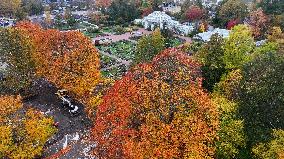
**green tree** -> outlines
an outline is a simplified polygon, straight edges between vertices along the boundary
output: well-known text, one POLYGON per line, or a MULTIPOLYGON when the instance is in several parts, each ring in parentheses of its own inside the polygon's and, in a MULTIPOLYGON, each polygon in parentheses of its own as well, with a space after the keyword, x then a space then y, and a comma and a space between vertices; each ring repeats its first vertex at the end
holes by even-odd
POLYGON ((242 65, 250 60, 252 52, 254 51, 255 45, 254 40, 252 36, 252 33, 249 27, 245 25, 238 25, 233 28, 230 34, 230 36, 226 41, 224 47, 225 52, 224 53, 224 62, 226 66, 224 66, 228 69, 233 69, 240 68, 242 65))
POLYGON ((143 36, 138 42, 137 47, 135 58, 135 62, 133 63, 138 63, 151 61, 155 55, 156 56, 159 53, 165 49, 165 39, 161 34, 160 30, 158 29, 156 29, 153 33, 152 35, 143 36))
POLYGON ((284 130, 282 129, 274 129, 272 133, 272 140, 267 143, 261 143, 259 144, 253 148, 253 152, 256 158, 263 159, 282 159, 284 156, 284 130))
POLYGON ((42 0, 22 0, 22 7, 25 12, 29 14, 27 15, 38 15, 42 13, 44 9, 42 0))
POLYGON ((214 98, 213 98, 217 105, 218 105, 218 109, 220 114, 220 128, 218 132, 218 135, 219 139, 216 143, 217 151, 217 157, 220 158, 225 159, 240 158, 244 158, 241 156, 242 152, 245 148, 246 144, 246 139, 244 131, 244 121, 238 118, 238 109, 239 105, 236 103, 230 101, 223 97, 216 94, 215 93, 214 98))
POLYGON ((4 63, 8 65, 4 70, 4 79, 6 80, 1 80, 0 83, 1 88, 0 89, 1 92, 9 92, 14 93, 18 92, 22 89, 24 89, 28 87, 34 77, 34 73, 35 65, 33 60, 31 56, 34 51, 34 46, 28 35, 24 33, 21 29, 10 28, 6 29, 0 29, 0 58, 3 64, 4 63))
POLYGON ((259 4, 258 2, 258 7, 261 7, 267 15, 268 14, 272 14, 279 15, 283 13, 284 11, 284 1, 282 0, 261 0, 259 4))
POLYGON ((242 1, 244 0, 229 0, 224 3, 223 3, 218 12, 218 16, 225 22, 227 22, 234 19, 238 19, 242 20, 243 19, 247 16, 248 12, 247 5, 242 1))
POLYGON ((245 128, 245 132, 248 137, 248 141, 247 143, 249 149, 256 145, 260 143, 264 143, 269 142, 271 138, 271 134, 273 129, 284 129, 284 96, 283 98, 284 90, 284 75, 283 77, 284 69, 284 60, 283 56, 278 53, 269 52, 265 54, 261 54, 257 56, 243 67, 243 78, 241 82, 241 91, 239 103, 240 103, 240 115, 244 120, 245 128))
POLYGON ((224 50, 223 45, 224 47, 224 41, 222 37, 217 34, 214 34, 211 38, 209 42, 203 45, 196 55, 199 60, 203 63, 203 66, 201 67, 203 76, 204 78, 203 83, 203 87, 210 91, 212 91, 215 84, 219 82, 221 78, 221 77, 226 71, 225 67, 225 63, 223 62, 224 50))
POLYGON ((139 17, 140 14, 138 9, 137 8, 134 3, 129 2, 126 0, 114 0, 111 4, 109 8, 107 9, 107 13, 109 16, 109 20, 114 21, 117 23, 122 24, 130 22, 139 17))

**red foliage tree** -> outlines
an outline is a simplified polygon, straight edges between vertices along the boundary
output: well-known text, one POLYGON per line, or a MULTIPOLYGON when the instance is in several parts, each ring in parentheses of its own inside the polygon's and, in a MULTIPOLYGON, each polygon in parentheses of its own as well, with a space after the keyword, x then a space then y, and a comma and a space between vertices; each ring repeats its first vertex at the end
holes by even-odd
POLYGON ((227 25, 227 29, 230 30, 235 26, 239 24, 240 20, 239 22, 239 19, 233 19, 229 21, 227 25))
POLYGON ((113 0, 96 0, 95 3, 96 7, 99 8, 107 8, 111 5, 112 1, 113 0))
POLYGON ((153 11, 152 7, 148 7, 148 8, 143 9, 142 13, 142 17, 148 16, 149 14, 153 12, 153 11))
POLYGON ((201 72, 198 63, 181 51, 174 49, 169 49, 156 56, 151 63, 141 64, 133 69, 124 77, 115 83, 113 87, 109 90, 103 98, 102 104, 98 106, 97 115, 92 133, 93 139, 99 143, 94 152, 98 158, 187 158, 191 157, 198 158, 213 158, 214 149, 210 144, 212 145, 216 136, 216 130, 218 126, 218 116, 215 105, 201 87, 201 72))
POLYGON ((195 6, 191 6, 186 12, 186 18, 191 21, 195 21, 200 20, 204 17, 205 11, 199 7, 194 5, 195 6))
POLYGON ((259 37, 264 34, 268 26, 268 24, 269 20, 267 15, 265 15, 265 14, 261 8, 257 9, 257 10, 250 13, 250 17, 249 22, 248 22, 252 29, 254 37, 258 38, 259 37))

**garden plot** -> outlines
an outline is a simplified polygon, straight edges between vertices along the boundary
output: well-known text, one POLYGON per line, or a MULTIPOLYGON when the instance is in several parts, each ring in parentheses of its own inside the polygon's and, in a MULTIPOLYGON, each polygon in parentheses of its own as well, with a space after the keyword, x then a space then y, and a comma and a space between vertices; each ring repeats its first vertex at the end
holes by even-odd
POLYGON ((112 45, 104 46, 98 46, 97 48, 101 51, 103 51, 113 55, 123 60, 130 61, 132 61, 135 57, 134 53, 136 48, 136 45, 132 42, 124 40, 122 41, 117 42, 110 44, 112 45))

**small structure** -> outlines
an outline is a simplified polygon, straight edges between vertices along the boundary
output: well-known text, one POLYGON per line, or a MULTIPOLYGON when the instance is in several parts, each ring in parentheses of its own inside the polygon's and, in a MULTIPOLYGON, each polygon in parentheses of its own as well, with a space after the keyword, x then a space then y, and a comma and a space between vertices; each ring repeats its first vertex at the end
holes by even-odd
POLYGON ((229 30, 216 28, 217 29, 212 30, 214 31, 209 31, 197 34, 192 38, 194 39, 201 40, 205 42, 211 41, 210 40, 211 36, 215 34, 218 34, 224 38, 225 38, 229 37, 230 32, 229 30))
POLYGON ((153 31, 156 28, 165 29, 165 27, 170 30, 177 34, 183 35, 187 35, 193 31, 194 29, 194 27, 181 24, 181 23, 175 20, 164 12, 158 11, 154 11, 154 12, 150 14, 142 19, 136 19, 134 22, 135 24, 139 24, 143 25, 145 29, 149 29, 153 31))
POLYGON ((60 90, 58 90, 56 94, 62 101, 63 106, 67 106, 69 110, 70 114, 74 115, 78 113, 78 108, 79 110, 78 106, 72 104, 71 99, 67 94, 68 94, 68 91, 64 89, 60 90))
POLYGON ((1 19, 0 17, 0 27, 10 27, 14 25, 16 20, 14 19, 2 17, 1 19))

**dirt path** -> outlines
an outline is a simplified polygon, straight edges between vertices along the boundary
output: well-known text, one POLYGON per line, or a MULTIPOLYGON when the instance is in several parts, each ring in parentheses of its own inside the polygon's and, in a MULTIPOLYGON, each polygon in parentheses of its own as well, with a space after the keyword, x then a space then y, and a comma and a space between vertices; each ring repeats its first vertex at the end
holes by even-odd
MULTIPOLYGON (((112 39, 113 42, 115 42, 123 40, 133 41, 134 40, 130 40, 131 35, 132 36, 130 32, 127 32, 127 33, 119 35, 115 35, 110 33, 103 33, 108 35, 106 36, 104 36, 93 38, 93 42, 95 42, 95 40, 99 40, 101 39, 108 38, 112 39)), ((180 36, 182 35, 177 35, 175 34, 174 36, 182 39, 189 43, 193 42, 192 41, 190 37, 180 36)), ((139 28, 138 31, 139 32, 140 32, 144 35, 148 35, 152 33, 152 31, 149 31, 143 28, 139 28)))
POLYGON ((62 106, 60 101, 55 94, 58 89, 52 85, 48 82, 44 80, 40 80, 33 86, 33 90, 37 90, 38 94, 37 96, 33 98, 28 100, 24 103, 25 107, 29 108, 30 107, 40 111, 49 116, 53 117, 55 122, 58 122, 58 130, 56 134, 47 142, 45 146, 45 150, 43 154, 43 158, 51 156, 57 153, 62 150, 66 146, 71 146, 70 150, 65 156, 65 158, 72 159, 77 159, 80 155, 82 159, 83 158, 89 158, 83 156, 85 155, 80 153, 85 149, 91 145, 89 144, 81 144, 81 142, 85 137, 88 133, 91 127, 92 127, 92 123, 85 113, 83 105, 79 103, 74 103, 79 107, 80 113, 76 116, 71 116, 67 109, 62 106))
MULTIPOLYGON (((113 42, 115 42, 123 40, 130 40, 129 38, 132 36, 130 32, 128 32, 120 35, 116 35, 109 33, 103 33, 108 35, 106 36, 104 36, 93 38, 93 42, 95 42, 95 40, 99 40, 101 39, 108 38, 112 39, 113 42)), ((138 32, 140 32, 144 35, 147 35, 153 33, 150 31, 148 31, 142 28, 138 29, 138 32)))

